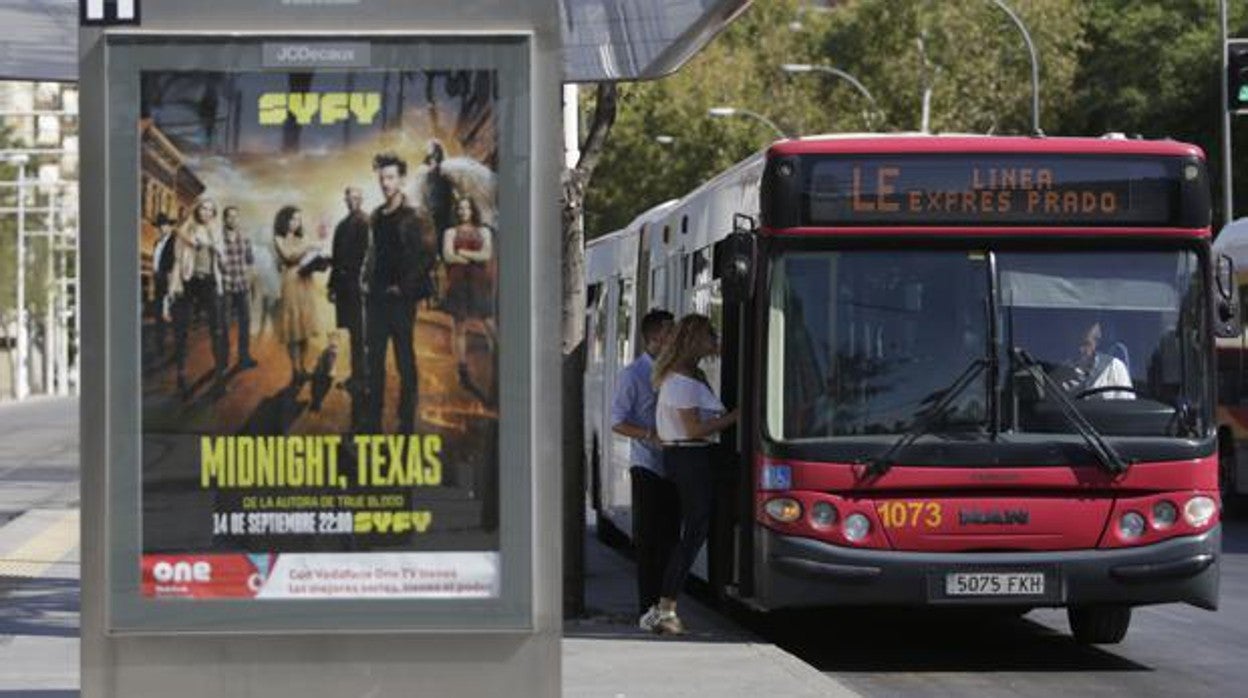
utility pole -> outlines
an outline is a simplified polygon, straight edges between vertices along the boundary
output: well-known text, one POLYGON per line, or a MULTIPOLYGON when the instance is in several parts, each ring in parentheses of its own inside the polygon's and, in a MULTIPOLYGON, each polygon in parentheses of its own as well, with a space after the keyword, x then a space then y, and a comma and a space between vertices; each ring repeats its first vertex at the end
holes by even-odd
POLYGON ((17 368, 15 378, 15 399, 24 400, 29 394, 28 369, 28 337, 26 321, 25 292, 25 207, 26 169, 28 158, 25 154, 17 154, 10 160, 18 167, 17 197, 16 282, 16 309, 17 321, 16 340, 17 368))
MULTIPOLYGON (((1026 27, 1019 16, 1002 0, 992 0, 992 2, 1008 15, 1022 35, 1029 53, 1031 64, 1032 94, 1032 124, 1034 136, 1044 136, 1043 132, 1040 126, 1039 82, 1038 59, 1033 41, 1026 27)), ((1226 0, 1222 0, 1224 6, 1226 0)))
POLYGON ((1230 111, 1228 78, 1229 70, 1228 16, 1226 0, 1219 0, 1221 48, 1221 71, 1222 152, 1224 204, 1224 225, 1233 221, 1232 158, 1232 136, 1231 132, 1232 116, 1230 111))

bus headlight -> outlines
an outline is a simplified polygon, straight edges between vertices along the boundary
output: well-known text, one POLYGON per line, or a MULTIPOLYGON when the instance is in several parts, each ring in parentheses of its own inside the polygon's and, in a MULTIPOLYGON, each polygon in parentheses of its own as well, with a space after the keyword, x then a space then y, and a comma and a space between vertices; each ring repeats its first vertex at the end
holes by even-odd
POLYGON ((1209 497, 1201 495, 1202 496, 1195 496, 1188 500, 1184 508, 1184 517, 1188 524, 1197 528, 1202 527, 1208 524, 1216 512, 1217 506, 1213 499, 1209 497))
POLYGON ((1154 527, 1158 529, 1168 529, 1177 521, 1178 513, 1176 506, 1170 502, 1162 500, 1155 503, 1152 508, 1152 522, 1154 527))
POLYGON ((845 537, 850 541, 855 543, 860 542, 866 538, 870 531, 870 520, 864 515, 860 513, 853 513, 846 517, 843 527, 845 537))
POLYGON ((789 498, 775 498, 766 502, 764 509, 769 516, 778 521, 784 523, 792 523, 796 521, 801 517, 802 511, 800 503, 793 499, 789 498))
POLYGON ((1119 533, 1125 539, 1134 539, 1140 537, 1146 531, 1146 521, 1142 515, 1134 511, 1130 511, 1122 515, 1119 522, 1119 533))
POLYGON ((821 529, 826 529, 836 525, 838 517, 837 511, 833 505, 827 502, 819 501, 812 505, 809 515, 810 522, 813 527, 821 529))

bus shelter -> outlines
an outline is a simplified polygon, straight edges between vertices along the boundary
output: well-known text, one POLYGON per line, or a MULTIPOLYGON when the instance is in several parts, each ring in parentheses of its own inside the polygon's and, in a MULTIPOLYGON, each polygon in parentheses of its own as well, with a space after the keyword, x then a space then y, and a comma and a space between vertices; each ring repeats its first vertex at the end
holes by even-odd
POLYGON ((672 69, 747 2, 667 2, 667 12, 645 14, 645 3, 563 0, 391 3, 362 0, 221 0, 211 3, 82 2, 79 41, 82 125, 83 395, 82 688, 84 696, 384 695, 557 695, 559 691, 559 424, 545 417, 559 392, 558 316, 560 263, 558 188, 560 83, 570 79, 627 79, 672 69), (673 23, 647 35, 659 15, 673 23))

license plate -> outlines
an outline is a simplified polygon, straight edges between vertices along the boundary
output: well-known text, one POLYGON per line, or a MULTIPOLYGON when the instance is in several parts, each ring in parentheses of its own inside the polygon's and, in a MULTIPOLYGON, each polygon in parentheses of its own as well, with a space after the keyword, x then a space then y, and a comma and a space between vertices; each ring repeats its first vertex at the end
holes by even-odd
POLYGON ((1045 594, 1045 576, 1042 572, 1028 573, 1001 573, 960 572, 945 574, 945 595, 952 596, 1038 596, 1045 594))

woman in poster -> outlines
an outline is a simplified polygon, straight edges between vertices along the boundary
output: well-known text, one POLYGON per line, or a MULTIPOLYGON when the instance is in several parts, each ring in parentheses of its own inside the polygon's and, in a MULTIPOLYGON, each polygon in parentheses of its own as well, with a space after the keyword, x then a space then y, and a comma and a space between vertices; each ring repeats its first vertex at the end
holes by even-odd
POLYGON ((444 231, 442 254, 446 267, 448 289, 445 307, 454 320, 454 349, 461 384, 484 401, 483 393, 472 382, 468 372, 467 357, 466 324, 467 320, 475 320, 481 323, 488 341, 493 344, 495 333, 493 319, 494 288, 487 266, 493 257, 493 235, 491 229, 483 224, 478 206, 470 196, 462 196, 455 201, 456 225, 444 231))
POLYGON ((224 244, 217 222, 218 210, 214 199, 205 197, 197 200, 189 215, 178 228, 174 237, 174 260, 168 286, 168 313, 174 326, 175 342, 175 358, 178 391, 184 398, 189 397, 190 391, 186 376, 189 337, 194 314, 197 310, 207 319, 209 340, 213 361, 213 396, 218 397, 224 392, 224 375, 228 351, 223 338, 223 329, 220 314, 220 299, 223 292, 221 276, 221 254, 224 244))
POLYGON ((274 220, 274 247, 281 276, 280 297, 276 323, 279 337, 286 343, 291 363, 292 374, 291 385, 297 388, 311 376, 306 364, 308 357, 308 341, 321 333, 313 276, 323 256, 319 246, 304 233, 300 208, 288 205, 280 209, 274 220))

